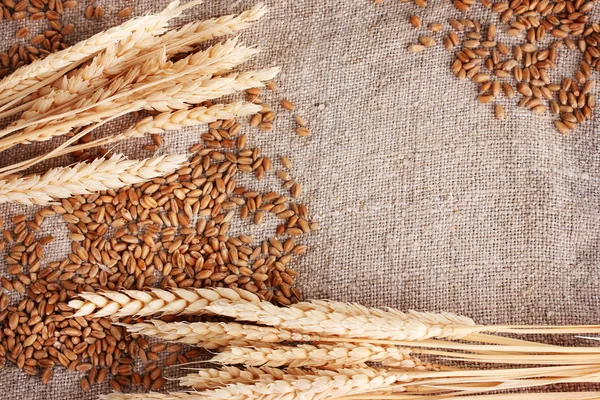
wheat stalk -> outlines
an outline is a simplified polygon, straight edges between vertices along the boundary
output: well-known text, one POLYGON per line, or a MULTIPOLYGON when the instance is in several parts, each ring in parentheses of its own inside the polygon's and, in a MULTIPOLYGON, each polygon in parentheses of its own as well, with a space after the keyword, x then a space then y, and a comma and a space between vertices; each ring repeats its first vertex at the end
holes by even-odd
POLYGON ((225 349, 210 361, 225 364, 241 364, 249 366, 259 366, 278 367, 282 366, 299 367, 325 367, 329 369, 335 369, 347 366, 367 367, 367 362, 375 362, 388 366, 395 366, 405 368, 414 368, 422 364, 419 360, 413 357, 411 349, 392 346, 379 346, 367 344, 357 345, 348 343, 337 345, 317 344, 319 345, 301 344, 294 346, 286 346, 280 345, 269 347, 230 347, 225 349))
POLYGON ((188 158, 184 155, 174 155, 164 156, 142 160, 129 160, 118 154, 108 159, 99 159, 89 163, 79 163, 71 167, 62 167, 51 169, 43 175, 33 175, 23 178, 19 177, 6 181, 0 181, 0 203, 43 204, 48 204, 55 199, 67 198, 76 195, 117 188, 145 181, 173 171, 182 166, 188 158))
POLYGON ((147 323, 139 323, 131 325, 125 325, 129 332, 151 336, 165 340, 196 345, 203 348, 214 349, 227 346, 234 342, 236 346, 247 346, 259 342, 274 343, 288 341, 309 341, 314 339, 313 337, 276 328, 251 325, 244 325, 236 323, 204 322, 187 323, 183 322, 174 322, 168 323, 158 320, 151 320, 147 323))
POLYGON ((20 68, 12 74, 0 81, 0 103, 5 104, 16 98, 22 97, 38 89, 39 84, 47 84, 48 78, 53 78, 58 71, 66 72, 65 68, 87 59, 106 48, 112 43, 126 38, 134 32, 140 30, 153 29, 157 26, 164 25, 171 19, 180 15, 183 10, 199 3, 198 0, 179 8, 179 1, 174 1, 164 11, 156 15, 148 15, 130 20, 120 25, 99 33, 64 50, 51 54, 28 65, 20 68))

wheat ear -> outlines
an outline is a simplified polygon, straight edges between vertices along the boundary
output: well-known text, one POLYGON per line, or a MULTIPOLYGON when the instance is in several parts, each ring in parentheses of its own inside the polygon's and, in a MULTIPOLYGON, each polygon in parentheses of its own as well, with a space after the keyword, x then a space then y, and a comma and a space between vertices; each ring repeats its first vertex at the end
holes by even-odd
MULTIPOLYGON (((165 24, 171 19, 180 15, 182 11, 190 6, 179 7, 179 1, 174 1, 162 13, 155 15, 148 15, 130 20, 118 26, 99 33, 64 50, 49 55, 17 70, 12 74, 0 81, 0 103, 4 104, 15 98, 22 97, 31 92, 38 89, 39 84, 44 83, 58 72, 74 64, 90 57, 106 48, 112 43, 122 40, 136 31, 154 27, 158 24, 165 24)), ((196 5, 200 2, 192 2, 196 5)))
POLYGON ((200 289, 184 289, 176 288, 169 291, 157 288, 153 288, 148 291, 129 290, 117 291, 108 291, 95 293, 91 292, 85 292, 79 295, 84 300, 73 300, 68 303, 70 307, 77 311, 74 316, 84 316, 92 313, 94 317, 101 317, 112 316, 116 317, 133 316, 147 316, 159 314, 164 315, 193 315, 205 312, 206 306, 217 300, 255 302, 260 302, 259 297, 245 290, 228 288, 200 289))
MULTIPOLYGON (((316 400, 327 399, 356 394, 368 393, 374 391, 391 390, 396 382, 408 382, 412 379, 399 374, 389 374, 373 369, 342 369, 334 371, 315 370, 303 375, 285 375, 280 379, 274 381, 268 380, 261 380, 252 385, 244 384, 232 384, 216 389, 200 392, 207 399, 224 399, 237 400, 259 398, 264 400, 273 399, 309 399, 316 400)), ((402 390, 396 386, 397 391, 402 390)))
POLYGON ((53 155, 55 157, 100 146, 104 146, 113 143, 132 138, 138 138, 143 137, 148 134, 157 134, 172 130, 177 130, 187 127, 213 122, 217 120, 226 120, 241 116, 245 116, 255 114, 261 109, 261 105, 245 102, 236 102, 227 104, 218 104, 208 107, 198 107, 188 110, 181 110, 173 112, 167 112, 154 116, 147 117, 137 123, 121 134, 106 137, 68 147, 53 155))
POLYGON ((151 336, 165 340, 196 345, 203 348, 214 349, 224 347, 233 343, 237 346, 249 346, 256 342, 271 343, 277 343, 287 341, 311 341, 315 337, 296 333, 276 328, 251 325, 244 325, 236 323, 198 322, 193 323, 177 322, 168 323, 158 320, 151 320, 147 323, 140 323, 126 326, 129 332, 151 336))
POLYGON ((57 100, 53 100, 47 96, 40 100, 39 106, 35 104, 21 117, 26 119, 36 111, 44 112, 50 109, 53 103, 59 105, 71 100, 77 95, 82 95, 91 89, 101 87, 112 77, 118 75, 131 68, 131 64, 144 61, 154 56, 159 48, 165 47, 167 55, 189 52, 193 50, 193 45, 222 36, 233 34, 246 28, 263 17, 266 12, 266 7, 261 3, 252 8, 237 15, 229 15, 193 23, 189 23, 178 29, 167 31, 163 36, 157 36, 165 30, 162 26, 158 26, 154 29, 134 32, 132 36, 108 48, 93 59, 91 64, 79 70, 75 76, 56 81, 52 86, 58 90, 51 95, 57 100))
POLYGON ((460 338, 477 331, 477 327, 451 322, 460 318, 450 318, 446 315, 438 319, 431 315, 425 320, 417 318, 401 318, 381 317, 373 315, 353 315, 349 313, 335 312, 326 312, 319 310, 310 310, 306 311, 299 308, 282 308, 265 301, 259 303, 229 302, 221 302, 217 301, 205 308, 212 313, 235 318, 239 320, 251 321, 301 332, 330 336, 340 336, 356 338, 382 339, 393 340, 422 340, 434 337, 441 337, 460 338))
POLYGON ((234 383, 251 384, 261 380, 273 380, 282 379, 286 374, 301 375, 308 373, 304 370, 289 368, 285 370, 276 368, 266 367, 254 367, 240 368, 232 366, 224 366, 220 369, 210 368, 202 368, 194 373, 183 376, 179 380, 180 385, 191 387, 196 390, 212 389, 234 383))
POLYGON ((144 98, 146 102, 143 108, 148 110, 165 111, 181 109, 186 109, 191 104, 196 104, 226 96, 245 90, 252 88, 263 87, 266 81, 273 79, 280 71, 279 67, 265 69, 256 71, 249 71, 224 77, 217 77, 206 80, 199 80, 192 82, 185 82, 164 90, 154 92, 144 98))
POLYGON ((71 167, 63 167, 51 169, 43 175, 34 175, 23 178, 19 177, 6 181, 0 181, 0 203, 42 204, 48 204, 56 199, 67 198, 75 195, 110 189, 114 189, 148 180, 176 170, 184 164, 188 158, 184 155, 174 155, 164 156, 142 160, 129 160, 120 155, 105 159, 99 159, 89 163, 79 163, 71 167))
POLYGON ((89 64, 79 69, 72 76, 66 76, 54 82, 53 86, 48 88, 48 93, 39 96, 14 124, 18 124, 35 119, 41 114, 46 113, 57 107, 86 95, 93 90, 106 85, 113 76, 105 72, 113 66, 136 58, 138 54, 156 42, 156 36, 164 30, 164 24, 158 24, 154 29, 137 31, 123 40, 114 44, 109 45, 107 49, 93 58, 89 64))
POLYGON ((299 367, 325 367, 329 369, 350 366, 366 367, 368 362, 376 362, 388 366, 395 366, 405 368, 413 368, 423 363, 411 355, 411 349, 392 346, 381 346, 365 344, 358 345, 348 344, 331 345, 321 344, 316 345, 302 344, 295 346, 286 346, 280 345, 272 347, 230 347, 225 349, 210 361, 225 364, 241 364, 249 366, 259 366, 278 367, 282 366, 299 367))

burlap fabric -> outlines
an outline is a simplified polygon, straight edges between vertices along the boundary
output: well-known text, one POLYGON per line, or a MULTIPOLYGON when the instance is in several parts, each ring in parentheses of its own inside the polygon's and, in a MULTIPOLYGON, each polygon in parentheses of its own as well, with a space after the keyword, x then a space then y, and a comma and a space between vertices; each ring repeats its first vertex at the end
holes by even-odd
MULTIPOLYGON (((474 85, 454 78, 449 69, 453 57, 441 45, 416 55, 407 53, 406 46, 421 33, 408 24, 408 16, 417 12, 425 23, 442 22, 457 13, 448 2, 435 1, 425 9, 391 0, 377 7, 368 0, 311 1, 271 1, 269 15, 263 22, 242 34, 242 38, 264 50, 248 67, 282 65, 282 94, 296 103, 298 112, 308 120, 314 136, 303 139, 294 134, 291 116, 282 112, 270 134, 251 133, 251 141, 276 160, 286 154, 294 161, 293 173, 305 187, 304 198, 322 229, 304 239, 311 251, 298 264, 300 284, 308 298, 327 298, 408 309, 458 312, 483 323, 596 324, 600 213, 600 159, 596 117, 566 137, 554 131, 551 115, 534 116, 503 97, 508 116, 505 121, 493 120, 491 106, 477 103, 474 85)), ((0 395, 7 399, 89 399, 110 390, 103 386, 84 397, 78 386, 79 375, 58 369, 48 386, 8 365, 0 371, 0 395)), ((116 23, 114 14, 129 2, 102 1, 106 15, 100 23, 83 20, 83 7, 68 11, 65 19, 78 25, 72 42, 116 23)), ((242 11, 254 3, 250 1, 209 1, 192 11, 196 19, 242 11)), ((59 239, 49 260, 64 255, 68 247, 65 230, 60 223, 46 225, 59 239)), ((188 130, 185 135, 168 135, 167 148, 183 151, 201 130, 188 130)), ((562 49, 558 77, 575 73, 576 54, 562 49)), ((161 9, 168 1, 131 1, 136 14, 161 9)), ((1 22, 2 48, 8 48, 20 24, 1 22)), ((274 177, 259 184, 250 178, 249 185, 280 190, 274 177)), ((470 13, 484 22, 496 17, 486 10, 476 9, 470 13)), ((1 206, 4 219, 27 208, 1 206)), ((241 225, 235 228, 259 236, 266 231, 241 225)), ((135 156, 142 155, 129 145, 116 148, 135 156)), ((27 151, 41 152, 44 146, 31 146, 27 151)), ((174 368, 165 373, 174 378, 179 372, 174 368)))

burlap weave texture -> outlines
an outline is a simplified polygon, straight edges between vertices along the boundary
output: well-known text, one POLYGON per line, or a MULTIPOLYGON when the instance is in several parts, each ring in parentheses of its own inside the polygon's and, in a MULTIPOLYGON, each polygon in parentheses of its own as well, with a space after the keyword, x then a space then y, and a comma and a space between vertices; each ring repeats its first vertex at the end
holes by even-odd
MULTIPOLYGON (((469 82, 456 80, 449 69, 453 57, 440 45, 419 54, 409 54, 405 47, 420 35, 408 22, 408 16, 416 12, 425 23, 444 22, 459 13, 447 2, 434 1, 425 9, 393 0, 376 7, 368 0, 314 0, 268 1, 271 10, 265 20, 241 35, 241 39, 264 50, 247 67, 281 65, 282 96, 296 102, 298 113, 307 119, 314 136, 302 139, 295 134, 291 114, 281 110, 273 132, 262 134, 251 131, 251 141, 274 159, 287 154, 294 163, 293 175, 305 186, 304 198, 322 228, 304 239, 311 251, 297 264, 300 284, 308 298, 326 298, 407 309, 458 312, 483 323, 587 324, 597 322, 600 237, 600 156, 596 117, 565 137, 554 130, 551 115, 535 116, 502 97, 509 118, 503 121, 494 120, 492 106, 476 103, 476 88, 469 82)), ((79 375, 56 369, 54 379, 46 386, 9 365, 0 371, 0 393, 6 399, 88 399, 110 390, 105 385, 84 396, 78 387, 79 375)), ((65 21, 76 22, 75 41, 116 23, 115 14, 129 2, 102 0, 106 15, 100 23, 83 20, 83 7, 68 12, 65 21)), ((242 11, 253 1, 209 1, 191 12, 196 19, 242 11)), ((167 136, 168 149, 183 150, 203 129, 167 136)), ((577 53, 561 49, 557 77, 573 74, 577 53)), ((137 15, 162 8, 168 1, 131 1, 137 15)), ((12 44, 15 31, 22 24, 2 22, 0 30, 5 48, 12 44)), ((54 255, 56 259, 67 250, 66 233, 61 231, 54 255)), ((496 19, 489 11, 477 8, 469 13, 483 22, 496 19)), ((2 218, 24 211, 25 207, 0 207, 2 218)), ((256 187, 279 189, 277 179, 268 179, 256 187)), ((173 368, 165 373, 173 378, 181 372, 173 368)), ((141 157, 145 152, 130 150, 129 155, 141 157)), ((239 226, 240 230, 260 233, 254 228, 239 226)), ((41 151, 43 145, 21 151, 41 151)))

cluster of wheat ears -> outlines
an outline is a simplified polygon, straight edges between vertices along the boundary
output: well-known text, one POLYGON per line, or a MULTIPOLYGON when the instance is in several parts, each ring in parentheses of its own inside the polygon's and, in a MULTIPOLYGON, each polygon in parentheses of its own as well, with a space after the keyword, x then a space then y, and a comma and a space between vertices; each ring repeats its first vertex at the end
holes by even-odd
POLYGON ((171 155, 143 160, 128 160, 120 155, 65 167, 52 169, 42 175, 20 176, 21 172, 44 160, 148 134, 260 112, 260 105, 244 102, 204 105, 208 101, 260 86, 278 74, 278 67, 233 74, 232 70, 259 51, 233 38, 201 50, 197 47, 204 42, 240 31, 262 17, 266 11, 262 3, 242 13, 187 24, 177 29, 170 28, 169 24, 186 10, 197 5, 199 0, 180 5, 176 0, 159 14, 139 17, 97 34, 70 47, 20 68, 0 81, 0 118, 9 118, 10 123, 0 130, 0 154, 6 156, 11 148, 36 142, 52 140, 59 143, 44 154, 0 168, 0 203, 46 204, 52 200, 101 190, 114 189, 163 175, 182 167, 187 155, 171 155), (127 130, 93 140, 78 141, 96 128, 124 115, 143 110, 161 113, 140 121, 127 130))
POLYGON ((205 315, 218 316, 241 322, 169 322, 154 320, 125 325, 132 335, 146 335, 164 340, 190 344, 217 352, 210 361, 219 367, 194 369, 194 372, 179 379, 179 384, 189 388, 176 393, 112 394, 101 397, 106 400, 178 399, 183 400, 228 399, 448 399, 600 399, 600 392, 550 392, 547 386, 564 383, 600 383, 600 347, 564 347, 505 337, 497 334, 580 334, 600 332, 600 326, 515 326, 479 325, 469 318, 446 313, 438 314, 369 308, 360 305, 328 301, 308 301, 285 307, 278 307, 244 290, 227 288, 208 289, 186 289, 85 293, 69 303, 77 316, 114 317, 177 315, 205 315), (501 393, 505 391, 546 386, 542 392, 530 393, 501 393))

